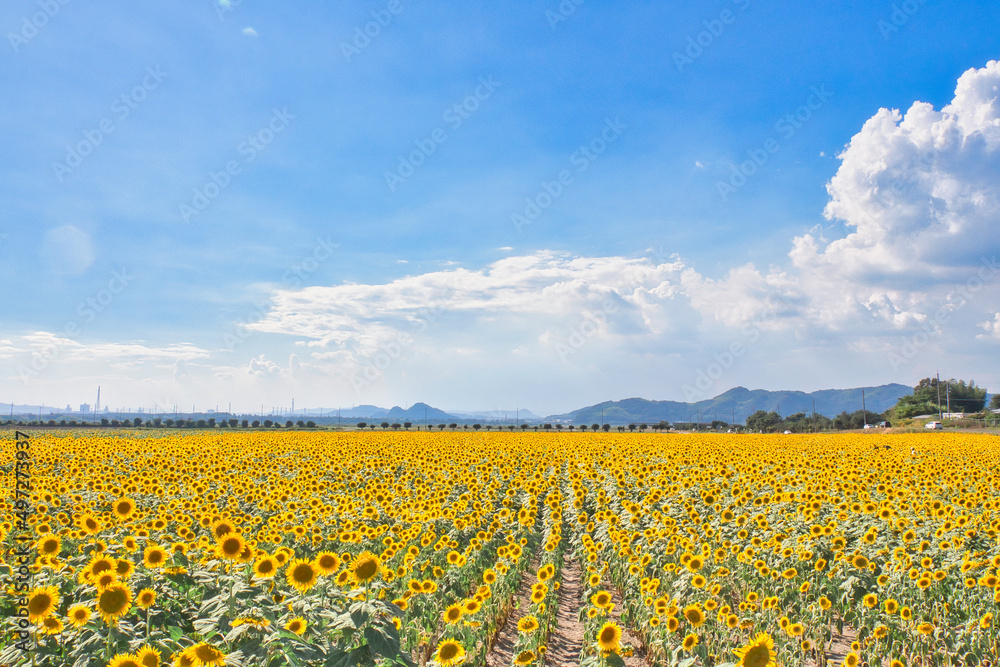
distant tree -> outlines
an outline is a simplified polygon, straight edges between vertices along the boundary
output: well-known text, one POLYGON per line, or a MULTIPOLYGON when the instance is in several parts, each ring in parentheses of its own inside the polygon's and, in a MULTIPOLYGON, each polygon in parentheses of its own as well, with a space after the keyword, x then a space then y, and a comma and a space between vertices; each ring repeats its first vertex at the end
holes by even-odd
POLYGON ((391 427, 394 431, 398 430, 401 426, 401 424, 397 423, 393 423, 391 426, 391 427))
POLYGON ((484 426, 487 431, 489 431, 492 429, 492 425, 488 424, 484 426))
POLYGON ((101 421, 101 425, 104 426, 108 426, 109 424, 109 420, 106 418, 102 418, 101 421))
POLYGON ((369 428, 372 432, 375 429, 376 425, 375 423, 371 423, 369 424, 369 428))
POLYGON ((208 421, 208 426, 212 428, 215 428, 216 424, 216 422, 215 418, 209 418, 208 421))
POLYGON ((985 389, 977 387, 974 380, 967 383, 963 380, 950 379, 941 382, 940 387, 935 377, 920 380, 910 395, 901 397, 891 411, 891 418, 906 418, 922 414, 932 414, 948 409, 949 403, 952 412, 976 413, 984 408, 987 393, 985 389))
POLYGON ((559 423, 555 425, 555 428, 560 431, 563 430, 564 426, 563 424, 559 423))
POLYGON ((412 426, 412 423, 410 422, 404 422, 403 425, 404 429, 407 430, 412 426))
POLYGON ((783 429, 783 421, 779 414, 773 411, 769 412, 762 410, 758 410, 747 418, 747 428, 751 430, 763 433, 773 433, 783 429))
POLYGON ((271 427, 274 422, 270 419, 266 419, 263 423, 264 427, 267 428, 271 427))
POLYGON ((158 428, 161 427, 163 419, 159 417, 157 417, 153 419, 153 425, 158 428))
POLYGON ((286 429, 287 428, 291 428, 294 424, 295 423, 291 420, 287 420, 285 424, 286 429))
POLYGON ((249 427, 249 422, 247 419, 243 419, 240 423, 241 427, 245 428, 249 427))
POLYGON ((1000 409, 1000 394, 994 394, 991 398, 989 406, 990 409, 1000 409))
POLYGON ((367 425, 367 423, 363 421, 357 423, 357 428, 362 429, 364 429, 367 425))
POLYGON ((595 423, 591 425, 591 427, 592 431, 596 432, 597 431, 600 429, 600 425, 595 423))
POLYGON ((133 419, 133 422, 134 426, 138 427, 142 425, 143 421, 141 418, 137 417, 133 419))
POLYGON ((628 428, 630 432, 634 432, 637 427, 637 425, 633 423, 628 424, 628 428))
POLYGON ((316 428, 316 424, 313 420, 309 420, 305 423, 306 428, 316 428))
POLYGON ((483 427, 479 424, 477 423, 473 425, 473 429, 477 431, 481 429, 483 427))
POLYGON ((227 420, 223 419, 218 422, 218 426, 221 428, 228 428, 229 424, 227 420))
POLYGON ((522 431, 526 431, 529 427, 530 426, 526 423, 522 423, 520 426, 522 430, 522 431))
POLYGON ((649 426, 645 423, 641 423, 639 426, 639 428, 640 432, 644 432, 648 427, 649 426))
POLYGON ((571 424, 567 427, 570 432, 574 431, 575 427, 575 425, 571 424))
POLYGON ((297 419, 296 424, 299 428, 304 428, 305 426, 305 422, 302 420, 298 420, 297 419))
POLYGON ((546 430, 551 430, 552 428, 552 424, 550 423, 546 423, 543 425, 543 429, 546 430))
POLYGON ((388 429, 389 425, 389 423, 384 421, 380 425, 380 427, 384 430, 388 429))
POLYGON ((610 430, 611 425, 606 423, 607 424, 604 424, 603 429, 606 433, 607 432, 610 430))
MULTIPOLYGON (((258 428, 260 425, 260 421, 258 420, 254 420, 250 425, 254 428, 258 428)), ((246 422, 246 420, 245 419, 244 422, 244 426, 246 422)))

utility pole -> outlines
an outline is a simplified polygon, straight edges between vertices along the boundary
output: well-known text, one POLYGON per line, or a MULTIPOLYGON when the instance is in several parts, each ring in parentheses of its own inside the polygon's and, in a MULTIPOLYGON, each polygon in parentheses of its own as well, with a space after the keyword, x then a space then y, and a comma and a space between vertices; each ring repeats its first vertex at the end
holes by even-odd
POLYGON ((943 420, 943 416, 941 411, 940 390, 940 375, 939 370, 936 374, 936 383, 937 397, 937 401, 939 408, 939 421, 943 420))
POLYGON ((867 415, 865 401, 865 397, 864 388, 862 388, 862 401, 863 423, 867 428, 867 415))
POLYGON ((951 412, 950 407, 950 382, 946 380, 946 395, 947 407, 947 411, 950 415, 951 412))

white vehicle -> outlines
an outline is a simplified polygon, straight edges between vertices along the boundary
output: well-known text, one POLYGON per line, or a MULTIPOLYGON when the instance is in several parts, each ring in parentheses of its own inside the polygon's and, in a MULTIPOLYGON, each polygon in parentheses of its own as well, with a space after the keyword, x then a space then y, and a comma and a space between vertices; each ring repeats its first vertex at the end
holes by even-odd
POLYGON ((925 424, 925 428, 934 430, 941 429, 942 425, 940 421, 932 421, 925 424))

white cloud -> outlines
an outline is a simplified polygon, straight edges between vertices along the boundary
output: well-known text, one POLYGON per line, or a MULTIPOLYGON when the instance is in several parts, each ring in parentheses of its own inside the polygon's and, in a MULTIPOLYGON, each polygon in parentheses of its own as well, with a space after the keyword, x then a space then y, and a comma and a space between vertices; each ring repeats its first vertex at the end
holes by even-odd
POLYGON ((991 321, 988 320, 980 323, 979 326, 987 333, 976 336, 981 339, 990 339, 1000 341, 1000 311, 994 315, 994 319, 991 321))
POLYGON ((252 27, 247 26, 241 32, 245 35, 251 37, 258 37, 258 32, 252 27))

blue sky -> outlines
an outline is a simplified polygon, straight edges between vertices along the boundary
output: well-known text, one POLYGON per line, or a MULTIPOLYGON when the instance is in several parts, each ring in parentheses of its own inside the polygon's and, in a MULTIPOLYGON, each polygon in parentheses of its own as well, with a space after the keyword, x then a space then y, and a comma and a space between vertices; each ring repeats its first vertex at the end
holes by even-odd
POLYGON ((528 2, 508 5, 450 2, 178 2, 161 5, 17 0, 0 7, 3 146, 0 164, 0 272, 5 298, 0 325, 1 402, 63 404, 90 401, 99 383, 108 406, 269 406, 406 405, 421 400, 449 410, 528 408, 541 414, 629 396, 677 400, 706 398, 734 386, 806 390, 917 380, 938 370, 998 390, 1000 375, 989 363, 1000 351, 1000 274, 990 268, 998 251, 998 71, 997 3, 761 3, 753 0, 683 3, 528 2))

